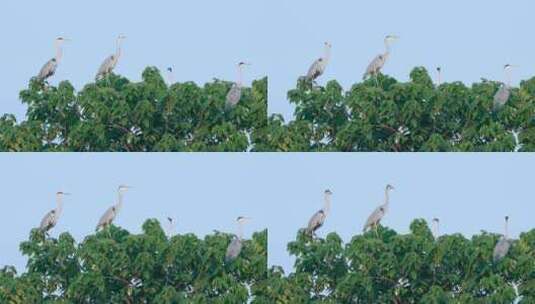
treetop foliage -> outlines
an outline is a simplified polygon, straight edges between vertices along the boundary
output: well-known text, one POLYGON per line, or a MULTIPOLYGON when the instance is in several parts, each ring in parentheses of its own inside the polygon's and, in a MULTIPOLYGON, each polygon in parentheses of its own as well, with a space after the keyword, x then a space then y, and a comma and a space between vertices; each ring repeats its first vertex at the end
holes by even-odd
POLYGON ((13 267, 6 267, 0 270, 0 303, 181 303, 256 303, 255 298, 258 289, 267 278, 267 231, 254 233, 251 240, 244 240, 244 245, 241 253, 237 259, 229 263, 224 263, 224 256, 232 235, 218 232, 201 239, 192 234, 166 236, 157 220, 148 220, 143 225, 143 233, 136 235, 113 225, 93 235, 89 235, 78 245, 69 233, 62 233, 57 239, 47 237, 37 229, 32 230, 29 240, 22 243, 20 247, 22 253, 28 257, 27 272, 19 275, 13 267))
POLYGON ((400 234, 386 227, 378 226, 377 233, 373 230, 361 235, 354 236, 346 245, 336 233, 330 233, 324 238, 314 238, 300 230, 296 239, 288 244, 288 250, 295 258, 294 271, 286 276, 280 267, 271 267, 268 283, 271 287, 264 296, 271 298, 273 303, 418 303, 424 304, 455 303, 514 303, 516 299, 521 303, 535 303, 535 230, 521 234, 519 240, 514 240, 511 248, 505 258, 495 263, 492 257, 494 248, 501 235, 483 232, 468 239, 460 234, 443 235, 435 239, 424 220, 415 220, 410 227, 410 234, 400 234))
POLYGON ((329 81, 325 86, 317 86, 312 82, 302 78, 298 80, 296 88, 288 92, 288 100, 295 105, 294 119, 286 124, 281 115, 275 114, 269 117, 267 131, 256 144, 257 149, 264 151, 375 151, 380 152, 485 151, 535 151, 535 78, 521 82, 520 87, 511 89, 511 95, 505 106, 497 111, 493 110, 494 96, 502 83, 484 80, 469 87, 460 82, 446 83, 436 87, 425 68, 419 67, 411 72, 409 82, 404 83, 382 74, 354 85, 346 92, 336 80, 329 81))
POLYGON ((164 151, 243 151, 254 150, 254 140, 259 130, 267 126, 267 78, 254 81, 251 88, 243 88, 241 101, 233 109, 225 109, 226 95, 232 86, 231 82, 216 80, 201 87, 192 82, 178 83, 167 86, 158 69, 151 67, 142 72, 142 82, 134 83, 123 77, 112 74, 99 81, 87 85, 78 93, 68 81, 63 81, 56 87, 48 85, 34 78, 30 82, 29 87, 20 93, 20 98, 28 107, 25 121, 18 123, 13 115, 4 115, 0 120, 0 151, 72 151, 77 152, 96 151, 141 152, 164 151))

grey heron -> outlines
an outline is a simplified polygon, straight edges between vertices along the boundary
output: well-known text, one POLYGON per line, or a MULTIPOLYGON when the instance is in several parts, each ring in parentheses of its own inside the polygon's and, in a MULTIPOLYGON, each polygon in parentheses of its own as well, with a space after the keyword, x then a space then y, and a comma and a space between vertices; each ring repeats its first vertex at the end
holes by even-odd
POLYGON ((389 205, 389 192, 395 188, 392 185, 388 184, 385 189, 385 202, 374 210, 370 215, 367 220, 363 228, 363 232, 365 232, 370 228, 374 227, 376 229, 378 225, 382 219, 388 211, 389 205))
POLYGON ((175 226, 175 220, 171 217, 167 217, 166 220, 167 220, 167 224, 166 231, 169 238, 174 234, 175 226))
POLYGON ((508 100, 509 100, 511 87, 511 69, 516 66, 508 64, 504 65, 504 70, 506 78, 506 82, 501 84, 500 88, 498 90, 494 96, 494 110, 498 110, 505 105, 508 100))
POLYGON ((174 77, 174 73, 172 72, 174 72, 172 67, 169 67, 166 69, 167 71, 168 82, 169 86, 173 84, 175 82, 174 77))
POLYGON ((323 208, 318 211, 310 218, 306 231, 309 234, 313 235, 317 229, 318 229, 324 224, 325 220, 328 215, 330 211, 331 204, 331 200, 332 192, 328 189, 324 191, 324 204, 323 208))
POLYGON ((46 233, 51 229, 56 226, 57 223, 62 213, 63 209, 63 197, 66 195, 70 195, 69 193, 61 192, 57 192, 56 195, 56 199, 57 207, 46 214, 41 221, 39 229, 43 232, 46 233))
POLYGON ((495 263, 499 261, 504 258, 507 254, 509 250, 511 245, 511 241, 508 237, 508 224, 509 218, 507 215, 505 218, 505 223, 504 234, 497 243, 494 249, 493 254, 493 259, 495 263))
POLYGON ((437 73, 437 87, 441 85, 442 81, 442 71, 441 67, 437 67, 436 69, 437 73))
POLYGON ((390 55, 391 49, 391 44, 400 37, 393 35, 389 35, 384 38, 385 49, 385 53, 377 55, 368 66, 363 76, 363 81, 369 76, 377 76, 377 74, 381 72, 381 70, 388 59, 390 55))
POLYGON ((251 63, 241 62, 237 65, 237 68, 238 78, 237 82, 233 83, 231 88, 228 93, 226 97, 226 107, 227 109, 232 108, 238 104, 241 98, 242 92, 243 70, 245 66, 249 66, 250 64, 251 63))
POLYGON ((311 81, 313 81, 323 74, 325 72, 326 68, 329 63, 331 55, 331 50, 332 46, 329 42, 325 42, 324 45, 324 55, 313 62, 307 73, 306 78, 307 79, 311 81))
POLYGON ((433 234, 435 239, 437 239, 440 235, 439 227, 440 221, 438 218, 433 218, 433 234))
POLYGON ((102 229, 106 227, 112 223, 121 209, 123 204, 123 196, 126 191, 132 187, 125 185, 120 185, 117 190, 118 194, 118 202, 114 205, 107 209, 106 211, 101 217, 97 225, 96 230, 102 229))
POLYGON ((242 249, 243 245, 243 226, 246 222, 250 221, 250 217, 248 217, 241 216, 236 219, 238 226, 238 233, 236 237, 235 235, 227 248, 225 256, 225 262, 227 263, 232 261, 236 259, 239 255, 242 249))
POLYGON ((55 40, 56 56, 48 61, 41 69, 37 77, 38 81, 44 81, 50 77, 54 75, 61 60, 63 56, 63 50, 62 46, 65 41, 69 41, 70 40, 62 37, 60 37, 55 40))
POLYGON ((98 71, 96 76, 96 80, 102 79, 113 71, 117 64, 119 59, 122 54, 122 50, 121 45, 122 41, 127 37, 123 35, 119 35, 117 38, 116 43, 116 53, 106 58, 102 64, 101 65, 98 71))

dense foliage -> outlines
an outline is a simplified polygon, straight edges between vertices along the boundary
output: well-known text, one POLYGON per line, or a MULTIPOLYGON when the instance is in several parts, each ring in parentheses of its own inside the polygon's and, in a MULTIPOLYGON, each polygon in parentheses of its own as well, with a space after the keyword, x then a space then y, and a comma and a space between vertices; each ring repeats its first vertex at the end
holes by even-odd
POLYGON ((225 109, 225 100, 232 83, 216 80, 201 87, 191 82, 173 84, 169 87, 156 68, 147 68, 143 73, 141 82, 137 83, 131 82, 127 79, 113 74, 95 83, 88 84, 78 93, 68 81, 63 81, 56 87, 47 85, 35 79, 30 80, 29 88, 20 92, 20 98, 28 107, 25 121, 18 123, 13 115, 4 115, 0 120, 0 151, 138 151, 142 152, 159 151, 243 151, 254 150, 254 141, 260 129, 265 129, 267 122, 267 78, 254 81, 252 88, 244 88, 242 98, 238 105, 231 109, 225 109))
POLYGON ((535 78, 522 82, 519 88, 512 88, 511 97, 503 108, 497 111, 492 110, 494 96, 500 86, 499 82, 484 80, 469 87, 460 82, 446 83, 436 87, 424 68, 415 68, 410 75, 410 81, 406 83, 399 82, 388 76, 380 75, 354 85, 346 93, 337 81, 329 81, 324 87, 316 85, 305 79, 298 80, 297 87, 288 92, 288 98, 295 107, 294 120, 286 124, 281 115, 273 115, 269 118, 268 127, 256 145, 258 150, 269 151, 420 151, 535 151, 535 78), (514 135, 518 133, 518 143, 514 135))
POLYGON ((518 299, 520 304, 535 303, 535 230, 521 234, 519 239, 514 241, 506 257, 494 264, 492 256, 494 248, 500 235, 485 232, 468 239, 459 234, 445 235, 435 239, 424 220, 415 220, 410 227, 411 233, 403 235, 385 227, 378 226, 377 233, 373 230, 362 235, 355 236, 346 245, 336 233, 329 233, 326 238, 312 238, 300 231, 296 240, 288 244, 288 250, 296 259, 293 272, 286 276, 279 267, 271 268, 268 283, 269 289, 263 289, 263 297, 270 298, 272 303, 413 303, 431 304, 452 303, 513 303, 518 299))
POLYGON ((41 231, 33 230, 29 240, 21 244, 21 251, 28 257, 27 272, 18 275, 13 267, 7 267, 0 271, 0 303, 26 304, 31 303, 246 303, 264 303, 255 299, 259 289, 267 278, 267 231, 255 233, 251 240, 244 240, 244 246, 240 255, 235 261, 224 263, 225 252, 232 236, 218 232, 201 239, 192 234, 176 235, 168 238, 156 220, 148 220, 143 226, 143 234, 136 235, 114 226, 85 238, 79 245, 69 233, 62 233, 58 239, 46 237, 41 231))

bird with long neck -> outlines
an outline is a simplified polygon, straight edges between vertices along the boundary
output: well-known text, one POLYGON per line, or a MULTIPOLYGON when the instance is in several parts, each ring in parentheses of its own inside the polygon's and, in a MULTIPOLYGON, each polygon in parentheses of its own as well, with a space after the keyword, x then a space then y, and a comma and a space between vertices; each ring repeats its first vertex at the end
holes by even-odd
POLYGON ((121 45, 123 40, 127 37, 123 35, 119 35, 117 38, 116 43, 116 50, 115 54, 110 56, 106 58, 99 68, 99 69, 97 73, 96 78, 98 80, 111 73, 116 66, 120 57, 121 57, 122 53, 122 47, 121 45))
MULTIPOLYGON (((391 51, 391 44, 400 37, 393 35, 387 35, 384 40, 385 48, 385 52, 376 56, 368 66, 362 78, 365 79, 369 76, 376 76, 380 72, 390 55, 391 51)), ((376 84, 378 85, 377 77, 376 79, 376 84)))
POLYGON ((50 77, 54 75, 61 60, 62 60, 63 54, 63 44, 65 41, 69 41, 69 39, 61 37, 60 37, 55 40, 55 45, 56 53, 55 57, 49 60, 41 69, 37 77, 40 81, 43 81, 50 77))
POLYGON ((251 63, 241 62, 237 65, 237 81, 233 84, 226 97, 226 102, 225 106, 227 110, 231 109, 238 104, 240 100, 242 95, 243 77, 243 70, 245 66, 249 66, 250 64, 251 63))
POLYGON ((437 218, 433 218, 433 232, 435 239, 439 237, 439 219, 437 218))
POLYGON ((306 230, 307 234, 314 236, 316 230, 323 226, 327 216, 329 215, 331 206, 331 199, 332 193, 328 188, 324 193, 324 205, 320 210, 313 214, 308 223, 306 230))
POLYGON ((243 226, 246 222, 250 220, 250 218, 242 216, 241 216, 236 219, 238 226, 238 232, 236 236, 232 240, 228 246, 227 249, 225 256, 225 262, 230 262, 236 259, 239 255, 242 249, 243 243, 243 226))
POLYGON ((123 196, 126 191, 132 187, 124 185, 120 185, 118 188, 118 202, 106 210, 106 211, 100 218, 96 228, 97 232, 100 228, 104 228, 110 225, 114 220, 121 209, 123 205, 123 196))
POLYGON ((388 212, 389 206, 390 197, 389 192, 395 188, 392 185, 388 184, 385 188, 385 200, 383 204, 379 206, 371 213, 366 222, 363 228, 363 232, 372 227, 374 227, 376 232, 376 235, 378 235, 377 231, 377 227, 382 219, 386 214, 388 212))
POLYGON ((441 67, 438 67, 436 68, 437 72, 437 87, 441 85, 442 81, 442 72, 441 67))
POLYGON ((57 223, 63 211, 63 197, 66 195, 70 195, 69 193, 61 192, 57 192, 56 195, 56 204, 57 204, 56 208, 47 213, 42 220, 40 226, 40 230, 46 232, 53 228, 57 223))
POLYGON ((330 61, 331 57, 331 52, 332 46, 329 42, 325 42, 324 45, 324 52, 323 56, 314 61, 312 65, 309 69, 307 74, 305 78, 309 80, 313 81, 323 74, 325 72, 326 68, 330 61))
POLYGON ((508 233, 509 235, 508 226, 509 216, 505 216, 504 233, 504 234, 499 240, 494 248, 493 257, 494 262, 497 262, 504 258, 507 254, 511 246, 512 241, 509 238, 508 233))
POLYGON ((506 104, 509 99, 511 92, 511 72, 512 68, 516 67, 515 65, 507 64, 504 67, 505 79, 505 83, 500 86, 494 97, 494 109, 495 111, 500 109, 500 108, 506 104))

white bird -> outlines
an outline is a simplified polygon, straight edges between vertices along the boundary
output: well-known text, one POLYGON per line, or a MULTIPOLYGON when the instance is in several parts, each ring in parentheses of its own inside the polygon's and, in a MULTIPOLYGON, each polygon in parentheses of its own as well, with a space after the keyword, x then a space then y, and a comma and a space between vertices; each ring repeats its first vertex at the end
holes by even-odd
POLYGON ((374 227, 376 229, 378 225, 382 219, 388 211, 389 205, 389 192, 395 188, 392 185, 388 184, 385 189, 385 203, 376 208, 368 218, 363 228, 363 232, 365 232, 370 228, 374 227))
POLYGON ((108 209, 106 211, 101 217, 97 225, 96 230, 102 229, 106 227, 112 223, 121 209, 123 204, 123 196, 126 191, 132 187, 124 185, 120 185, 118 188, 118 202, 114 205, 108 209))
POLYGON ((440 236, 439 225, 440 222, 438 218, 433 218, 433 234, 435 239, 436 239, 440 236))
POLYGON ((116 53, 110 56, 104 60, 99 69, 96 76, 96 80, 99 80, 103 78, 107 75, 111 73, 117 65, 118 61, 122 54, 122 50, 121 45, 122 41, 127 37, 123 35, 119 35, 116 41, 116 53))
POLYGON ((316 79, 320 76, 325 72, 326 68, 329 63, 331 55, 331 50, 332 46, 329 42, 325 42, 324 53, 323 57, 321 57, 314 61, 314 62, 309 69, 306 78, 307 79, 312 81, 316 79))
POLYGON ((167 69, 168 85, 170 86, 175 83, 174 74, 173 68, 172 67, 168 67, 167 69))
POLYGON ((511 244, 511 240, 508 239, 508 222, 509 218, 507 215, 505 218, 505 225, 504 234, 497 243, 494 249, 493 254, 493 259, 495 263, 499 261, 504 258, 507 254, 510 248, 511 244))
POLYGON ((174 234, 175 226, 175 220, 171 217, 167 217, 167 229, 166 227, 167 234, 169 238, 174 234))
POLYGON ((41 69, 37 77, 38 81, 44 81, 50 77, 54 75, 61 60, 63 56, 63 51, 62 46, 65 41, 69 41, 70 40, 62 37, 60 37, 55 40, 56 56, 48 61, 41 69))
POLYGON ((437 87, 441 85, 442 81, 442 71, 441 67, 438 67, 436 68, 437 72, 437 87))
POLYGON ((63 199, 64 195, 70 195, 69 193, 59 192, 57 192, 56 195, 57 207, 46 214, 41 221, 39 229, 43 232, 47 233, 49 230, 56 226, 57 223, 62 213, 63 209, 63 199))
POLYGON ((494 110, 498 110, 505 105, 508 100, 509 100, 511 87, 511 69, 516 66, 508 64, 504 66, 504 70, 506 77, 506 83, 502 83, 502 84, 494 96, 494 110))
POLYGON ((225 262, 227 263, 232 261, 236 259, 239 255, 242 249, 243 245, 243 226, 246 222, 250 221, 250 218, 242 216, 241 216, 236 219, 238 226, 238 235, 233 238, 231 242, 227 248, 225 256, 225 262))
POLYGON ((251 63, 241 62, 237 65, 238 77, 238 78, 237 82, 233 83, 233 84, 226 97, 226 107, 227 109, 232 108, 238 104, 241 98, 242 92, 243 70, 245 66, 249 66, 250 64, 251 63))
POLYGON ((390 55, 391 49, 390 45, 400 37, 393 35, 389 35, 384 38, 385 49, 385 53, 377 55, 368 66, 363 76, 363 81, 369 76, 375 76, 380 72, 390 55))
POLYGON ((326 218, 330 212, 332 191, 331 193, 331 191, 327 189, 324 193, 324 204, 323 208, 318 211, 310 218, 306 231, 309 234, 313 235, 317 229, 319 229, 324 223, 326 218))

